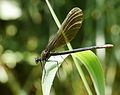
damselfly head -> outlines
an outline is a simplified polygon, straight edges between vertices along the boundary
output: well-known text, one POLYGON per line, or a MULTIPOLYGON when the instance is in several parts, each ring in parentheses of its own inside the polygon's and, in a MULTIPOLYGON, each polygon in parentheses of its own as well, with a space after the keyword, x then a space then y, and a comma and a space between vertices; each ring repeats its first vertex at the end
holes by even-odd
POLYGON ((47 61, 50 56, 50 52, 45 50, 43 50, 41 54, 41 56, 42 57, 38 58, 35 59, 36 63, 44 61, 47 61))
POLYGON ((36 65, 38 62, 42 62, 42 59, 40 58, 35 58, 36 65))

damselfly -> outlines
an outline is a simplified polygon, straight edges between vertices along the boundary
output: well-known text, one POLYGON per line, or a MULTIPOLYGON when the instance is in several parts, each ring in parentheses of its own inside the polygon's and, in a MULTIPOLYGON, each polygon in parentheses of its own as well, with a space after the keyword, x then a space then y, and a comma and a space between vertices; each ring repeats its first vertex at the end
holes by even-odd
POLYGON ((84 48, 71 50, 69 51, 59 52, 55 52, 56 49, 60 47, 65 45, 68 41, 69 42, 75 37, 79 30, 82 24, 83 18, 83 13, 81 9, 76 7, 74 8, 70 11, 66 17, 66 18, 62 24, 61 27, 55 35, 48 43, 47 47, 45 49, 41 54, 41 57, 40 58, 36 58, 36 62, 38 62, 47 61, 50 57, 51 56, 61 55, 66 54, 78 52, 83 51, 95 49, 108 48, 114 47, 113 46, 112 44, 108 44, 101 46, 93 46, 84 48))

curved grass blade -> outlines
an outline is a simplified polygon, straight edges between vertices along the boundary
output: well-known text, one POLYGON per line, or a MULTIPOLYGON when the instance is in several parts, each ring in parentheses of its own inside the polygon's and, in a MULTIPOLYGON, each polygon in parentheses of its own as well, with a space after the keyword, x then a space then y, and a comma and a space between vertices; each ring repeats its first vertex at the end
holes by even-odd
MULTIPOLYGON (((45 0, 55 21, 57 25, 60 28, 61 25, 60 24, 59 20, 58 20, 57 16, 55 14, 48 0, 45 0)), ((85 83, 85 87, 87 87, 87 91, 88 91, 89 95, 92 95, 91 90, 89 89, 88 84, 86 81, 85 77, 84 77, 84 75, 83 75, 83 79, 84 79, 83 82, 85 83)), ((72 48, 71 48, 71 45, 69 43, 67 45, 70 51, 72 48)), ((101 91, 101 87, 100 90, 101 92, 100 93, 102 93, 103 92, 103 94, 101 94, 101 95, 104 95, 104 86, 103 86, 103 91, 101 91)), ((104 80, 103 80, 102 85, 104 85, 104 80)), ((82 58, 81 61, 85 64, 84 61, 82 61, 82 58)), ((95 92, 99 93, 99 90, 95 92)), ((75 62, 75 64, 80 64, 75 62)), ((77 60, 75 58, 72 59, 77 60)), ((47 93, 46 95, 48 95, 47 93)), ((82 53, 81 56, 82 56, 82 53)), ((96 86, 95 86, 96 89, 96 86)), ((97 94, 100 95, 100 94, 97 94)), ((95 84, 95 82, 94 83, 95 84)), ((66 37, 65 38, 66 38, 66 37)), ((83 55, 84 55, 84 54, 83 55)), ((94 54, 93 55, 94 55, 94 54)), ((78 57, 79 58, 79 57, 78 57)), ((97 58, 97 57, 96 58, 97 58)), ((93 59, 94 59, 94 58, 93 59)), ((89 62, 88 62, 89 63, 89 62)), ((77 68, 78 69, 78 68, 77 68)), ((78 70, 79 71, 79 70, 78 70)), ((101 70, 102 71, 102 70, 101 70)), ((104 78, 103 79, 104 79, 104 78)), ((96 82, 97 83, 97 82, 96 82)), ((102 86, 101 86, 102 87, 102 86)), ((99 88, 99 87, 98 87, 99 88)), ((45 94, 44 94, 45 95, 45 94)))
MULTIPOLYGON (((52 15, 54 20, 55 20, 56 23, 59 29, 60 29, 61 25, 55 13, 50 4, 48 0, 45 0, 52 15)), ((86 80, 85 76, 83 74, 83 80, 84 78, 83 82, 85 83, 85 87, 87 87, 87 92, 88 90, 89 95, 93 95, 90 93, 92 93, 90 89, 86 80)), ((72 50, 72 45, 71 47, 70 43, 67 43, 68 49, 71 50, 72 50)), ((74 62, 76 60, 73 56, 74 62)))
POLYGON ((54 56, 53 58, 53 56, 48 59, 53 61, 49 62, 46 62, 43 72, 42 77, 42 87, 43 95, 50 95, 50 91, 55 77, 57 71, 61 64, 68 55, 64 55, 60 56, 54 56), (55 60, 57 61, 54 61, 55 60))
POLYGON ((73 55, 79 59, 84 65, 88 71, 90 75, 94 85, 96 93, 98 94, 96 95, 105 95, 105 82, 103 70, 101 65, 96 55, 91 51, 83 51, 85 52, 80 52, 73 54, 71 55, 73 55))

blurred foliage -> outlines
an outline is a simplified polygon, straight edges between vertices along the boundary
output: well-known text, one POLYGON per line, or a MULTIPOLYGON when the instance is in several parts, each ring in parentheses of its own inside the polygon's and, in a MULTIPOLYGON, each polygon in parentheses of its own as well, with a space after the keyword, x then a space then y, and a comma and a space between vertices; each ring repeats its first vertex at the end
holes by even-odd
MULTIPOLYGON (((54 21, 44 0, 0 0, 0 91, 1 95, 42 95, 41 86, 41 70, 40 66, 35 64, 34 58, 40 55, 40 53, 45 47, 48 41, 50 36, 55 33, 58 29, 54 21), (7 4, 5 9, 1 7, 6 4, 1 1, 5 1, 12 4, 12 10, 7 4), (9 13, 14 13, 11 18, 9 13), (6 15, 1 15, 6 12, 6 15), (7 8, 7 13, 6 11, 7 8)), ((49 0, 58 17, 61 23, 64 19, 68 12, 74 7, 79 7, 83 10, 84 14, 84 21, 81 29, 76 38, 72 42, 72 47, 77 48, 88 46, 104 43, 112 43, 114 46, 114 48, 108 50, 101 55, 97 53, 103 66, 105 72, 106 84, 106 95, 119 95, 120 91, 120 56, 119 58, 120 50, 120 19, 119 21, 120 13, 120 0, 49 0)), ((69 64, 64 63, 59 71, 58 77, 56 76, 53 87, 51 91, 51 95, 87 95, 86 89, 85 89, 80 77, 74 66, 74 64, 69 62, 69 64)), ((90 82, 91 87, 94 90, 93 84, 90 82)), ((83 71, 87 73, 86 70, 83 71)), ((89 78, 87 79, 92 81, 89 78)))

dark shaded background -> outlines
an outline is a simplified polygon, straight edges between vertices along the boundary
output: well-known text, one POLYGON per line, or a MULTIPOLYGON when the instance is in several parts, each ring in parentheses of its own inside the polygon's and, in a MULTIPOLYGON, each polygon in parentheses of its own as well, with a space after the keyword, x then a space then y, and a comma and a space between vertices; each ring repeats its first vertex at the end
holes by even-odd
MULTIPOLYGON (((20 11, 17 13, 13 12, 15 17, 20 13, 22 14, 15 18, 9 18, 9 14, 6 15, 7 17, 1 15, 6 12, 4 11, 6 10, 1 8, 6 4, 1 2, 6 0, 0 0, 0 94, 3 95, 42 95, 41 86, 41 70, 40 66, 35 64, 34 58, 40 55, 40 53, 45 47, 48 41, 50 36, 55 33, 58 29, 44 0, 7 0, 5 1, 11 3, 13 7, 15 5, 14 9, 17 7, 20 11)), ((101 51, 98 51, 97 54, 103 66, 105 72, 106 86, 106 95, 119 95, 120 91, 120 33, 120 0, 49 0, 52 6, 61 23, 64 19, 69 11, 74 7, 78 7, 82 9, 84 14, 84 19, 82 27, 80 31, 76 37, 71 43, 73 48, 77 48, 94 45, 98 45, 106 43, 110 43, 114 44, 114 48, 101 51)), ((86 90, 73 63, 67 64, 64 63, 62 66, 63 68, 59 70, 60 77, 56 76, 53 87, 51 91, 51 95, 88 95, 86 90)), ((11 10, 7 4, 6 8, 8 13, 12 13, 12 8, 11 10)), ((94 90, 93 86, 90 87, 94 90)))

